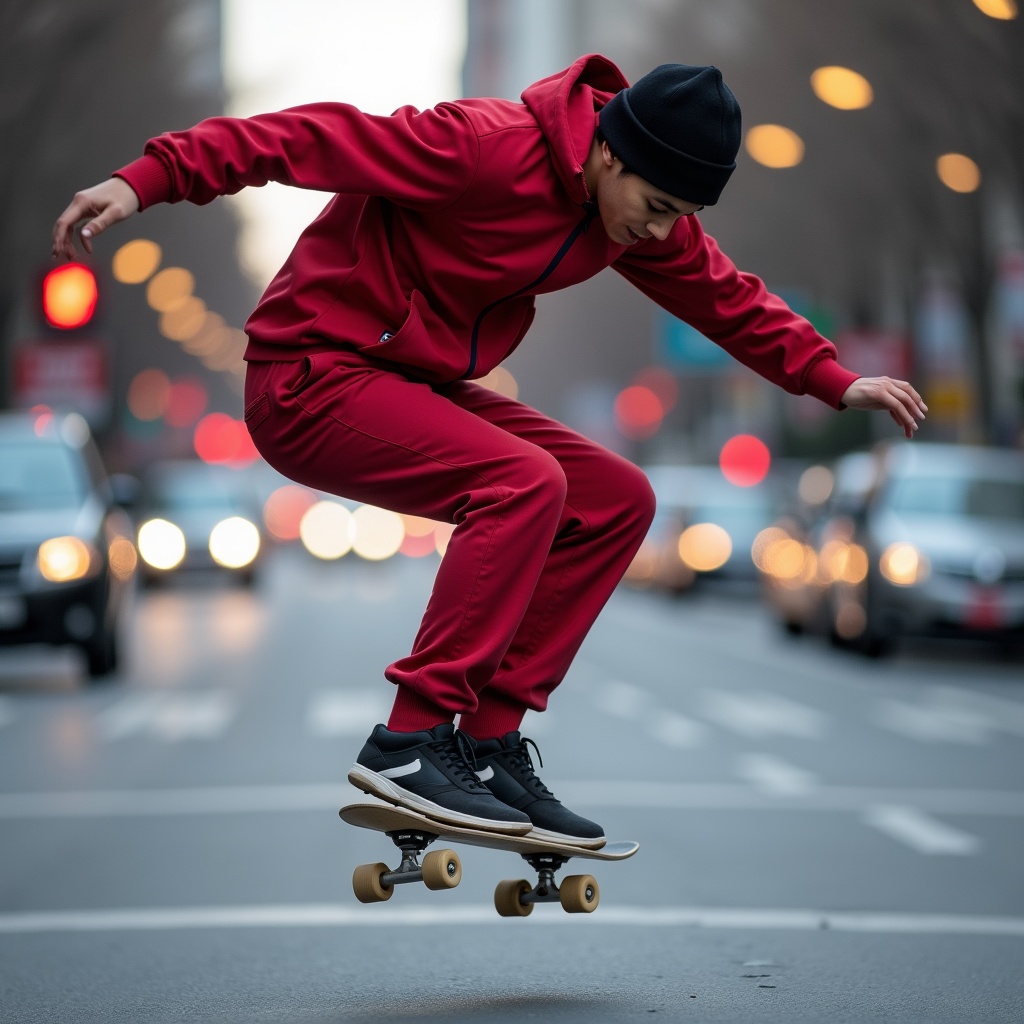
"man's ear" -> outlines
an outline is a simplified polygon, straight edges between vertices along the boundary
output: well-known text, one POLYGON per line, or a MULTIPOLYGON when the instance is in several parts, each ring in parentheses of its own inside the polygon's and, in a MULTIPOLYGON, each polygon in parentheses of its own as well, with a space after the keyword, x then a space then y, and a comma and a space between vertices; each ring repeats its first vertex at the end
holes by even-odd
POLYGON ((601 152, 602 160, 605 166, 610 169, 613 167, 616 158, 612 152, 607 141, 606 140, 601 142, 601 152))

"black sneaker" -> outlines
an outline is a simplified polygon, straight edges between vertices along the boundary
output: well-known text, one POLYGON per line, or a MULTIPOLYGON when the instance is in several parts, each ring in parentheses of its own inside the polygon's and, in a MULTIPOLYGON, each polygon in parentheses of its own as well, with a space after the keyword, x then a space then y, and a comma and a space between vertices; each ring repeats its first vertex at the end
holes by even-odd
POLYGON ((536 744, 513 731, 501 738, 484 741, 472 741, 476 757, 477 776, 502 803, 527 813, 534 826, 529 835, 596 850, 605 844, 603 829, 598 825, 566 809, 536 775, 527 744, 533 745, 543 766, 536 744))
POLYGON ((350 783, 367 793, 445 823, 516 835, 530 832, 532 823, 527 814, 501 803, 475 775, 472 749, 465 735, 456 731, 452 724, 441 724, 427 731, 408 733, 391 731, 379 724, 364 745, 347 777, 350 783))

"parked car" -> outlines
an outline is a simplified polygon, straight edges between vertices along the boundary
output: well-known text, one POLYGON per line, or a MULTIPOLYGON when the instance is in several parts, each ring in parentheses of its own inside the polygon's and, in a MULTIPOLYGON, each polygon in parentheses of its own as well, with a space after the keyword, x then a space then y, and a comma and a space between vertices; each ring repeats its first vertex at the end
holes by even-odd
MULTIPOLYGON (((787 590, 818 594, 817 611, 834 640, 851 643, 870 655, 885 654, 903 637, 948 635, 984 637, 1014 645, 1024 644, 1024 453, 998 449, 912 442, 885 447, 870 456, 870 472, 862 472, 862 494, 851 487, 841 494, 803 542, 805 559, 798 576, 774 581, 777 596, 787 590)), ((780 547, 764 561, 769 571, 780 566, 780 547)))
POLYGON ((257 504, 249 476, 243 471, 224 464, 210 464, 195 460, 169 460, 155 463, 143 476, 136 518, 141 575, 149 584, 189 570, 213 570, 229 573, 248 587, 254 583, 264 545, 257 504))
POLYGON ((626 582, 635 586, 646 586, 676 594, 685 593, 701 579, 711 578, 748 582, 758 579, 751 552, 754 539, 772 520, 775 508, 768 483, 745 488, 730 483, 716 466, 660 465, 645 469, 657 499, 656 515, 645 541, 625 576, 626 582))
POLYGON ((114 503, 111 486, 85 420, 77 414, 59 415, 43 411, 29 414, 0 414, 0 645, 75 645, 84 652, 90 680, 106 677, 118 667, 121 618, 137 563, 131 523, 125 512, 114 503))

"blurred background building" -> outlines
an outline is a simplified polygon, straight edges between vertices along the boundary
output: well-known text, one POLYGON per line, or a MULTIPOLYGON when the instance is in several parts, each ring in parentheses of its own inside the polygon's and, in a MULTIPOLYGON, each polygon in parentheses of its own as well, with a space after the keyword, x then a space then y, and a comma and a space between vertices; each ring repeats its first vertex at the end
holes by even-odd
MULTIPOLYGON (((98 275, 99 299, 95 318, 80 331, 57 332, 44 324, 39 299, 52 222, 74 193, 137 156, 149 136, 225 112, 243 114, 277 105, 271 85, 332 61, 324 40, 337 39, 336 71, 364 55, 366 93, 336 76, 316 99, 424 105, 459 93, 471 94, 517 97, 527 85, 591 51, 606 53, 633 80, 663 61, 718 64, 743 106, 745 137, 737 171, 720 205, 701 214, 703 224, 741 268, 756 273, 838 344, 841 360, 860 372, 911 376, 932 408, 927 431, 935 439, 1021 445, 1024 418, 1024 25, 1015 0, 936 0, 915 4, 805 0, 637 0, 627 5, 606 0, 392 0, 376 5, 305 0, 286 9, 238 0, 8 0, 0 13, 1 224, 0 255, 0 402, 27 406, 55 391, 83 403, 117 464, 190 450, 196 420, 210 410, 241 416, 241 327, 266 280, 266 266, 284 257, 266 239, 259 268, 251 255, 261 230, 236 202, 157 208, 104 242, 90 266, 98 275), (276 63, 265 67, 243 25, 276 39, 276 63), (243 53, 244 79, 225 71, 231 48, 243 53), (408 83, 441 82, 428 97, 408 83), (238 257, 242 234, 250 238, 249 256, 238 257), (424 34, 428 19, 444 39, 424 34)), ((568 292, 542 297, 530 340, 508 361, 521 397, 641 461, 711 458, 736 431, 756 432, 779 454, 815 457, 844 451, 893 432, 884 416, 834 415, 812 399, 788 397, 737 365, 610 272, 568 292)))

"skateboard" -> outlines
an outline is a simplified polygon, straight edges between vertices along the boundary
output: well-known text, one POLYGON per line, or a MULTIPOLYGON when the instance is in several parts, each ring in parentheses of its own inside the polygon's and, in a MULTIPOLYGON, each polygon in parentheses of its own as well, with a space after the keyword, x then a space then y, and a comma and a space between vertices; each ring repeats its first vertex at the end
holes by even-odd
POLYGON ((360 802, 343 806, 338 814, 348 824, 385 833, 402 853, 401 865, 393 870, 383 863, 359 865, 353 873, 353 888, 356 898, 365 904, 390 900, 395 885, 421 881, 431 890, 451 889, 458 885, 462 876, 461 862, 456 852, 449 849, 434 850, 419 859, 429 845, 437 840, 517 853, 538 873, 536 885, 524 879, 506 880, 499 883, 494 893, 494 905, 499 915, 506 917, 527 917, 537 903, 559 903, 567 913, 591 913, 598 907, 600 893, 597 881, 590 875, 570 875, 557 882, 554 874, 572 858, 606 861, 624 860, 634 855, 640 847, 637 842, 614 842, 597 849, 586 849, 528 836, 510 836, 436 821, 414 811, 378 802, 360 802))

